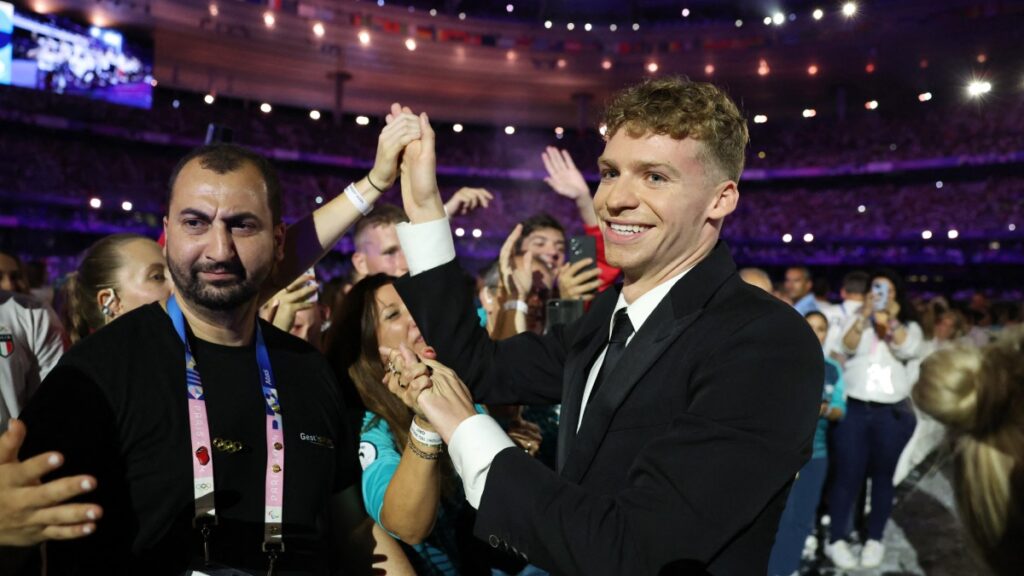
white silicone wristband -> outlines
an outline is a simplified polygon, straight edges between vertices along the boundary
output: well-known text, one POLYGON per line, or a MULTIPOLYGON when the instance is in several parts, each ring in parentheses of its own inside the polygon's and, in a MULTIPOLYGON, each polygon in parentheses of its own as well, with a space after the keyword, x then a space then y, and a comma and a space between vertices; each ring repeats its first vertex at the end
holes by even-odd
POLYGON ((516 300, 503 303, 503 309, 508 310, 512 310, 524 313, 524 314, 528 313, 529 308, 526 302, 521 300, 516 300))
POLYGON ((427 446, 439 446, 443 444, 443 440, 439 433, 428 431, 419 426, 414 419, 410 427, 410 433, 416 441, 427 446))
POLYGON ((373 205, 367 201, 359 192, 353 183, 351 183, 345 188, 344 192, 346 196, 350 201, 364 216, 369 214, 373 210, 373 205))

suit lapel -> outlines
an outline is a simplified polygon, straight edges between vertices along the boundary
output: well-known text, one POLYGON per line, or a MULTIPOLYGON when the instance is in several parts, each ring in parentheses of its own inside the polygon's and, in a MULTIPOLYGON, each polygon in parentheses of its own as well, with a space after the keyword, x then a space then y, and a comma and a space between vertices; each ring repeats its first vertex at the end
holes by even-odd
MULTIPOLYGON (((619 407, 644 375, 689 326, 699 317, 705 305, 728 278, 735 274, 736 268, 726 245, 721 240, 711 253, 673 287, 629 343, 618 364, 587 407, 579 432, 565 448, 564 457, 559 459, 561 475, 572 482, 580 482, 589 468, 619 407)), ((559 456, 563 456, 563 430, 569 426, 574 431, 579 417, 582 392, 586 379, 580 378, 578 395, 569 399, 574 407, 573 420, 567 421, 564 403, 559 438, 559 456)), ((606 326, 609 321, 613 306, 602 317, 606 326)), ((598 348, 608 338, 602 333, 598 348)), ((585 356, 587 362, 593 356, 585 356)))
POLYGON ((611 315, 618 298, 618 290, 607 290, 601 299, 597 300, 585 316, 584 324, 572 343, 563 372, 563 394, 561 408, 557 452, 557 469, 561 470, 576 437, 576 424, 579 419, 582 397, 585 388, 589 367, 607 341, 611 315))
POLYGON ((667 297, 660 304, 629 343, 618 364, 608 376, 608 380, 589 401, 579 432, 561 470, 563 477, 578 483, 589 467, 609 427, 618 408, 644 375, 678 337, 699 315, 699 310, 677 320, 673 317, 671 300, 667 297))

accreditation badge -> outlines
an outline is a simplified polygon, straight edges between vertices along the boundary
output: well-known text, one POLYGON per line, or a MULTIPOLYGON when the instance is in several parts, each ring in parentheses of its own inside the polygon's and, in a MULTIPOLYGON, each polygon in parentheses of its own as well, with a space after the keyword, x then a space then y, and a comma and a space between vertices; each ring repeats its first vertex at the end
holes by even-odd
POLYGON ((876 392, 888 395, 894 395, 895 391, 892 379, 892 366, 883 366, 878 363, 872 363, 867 370, 867 375, 866 392, 876 392))

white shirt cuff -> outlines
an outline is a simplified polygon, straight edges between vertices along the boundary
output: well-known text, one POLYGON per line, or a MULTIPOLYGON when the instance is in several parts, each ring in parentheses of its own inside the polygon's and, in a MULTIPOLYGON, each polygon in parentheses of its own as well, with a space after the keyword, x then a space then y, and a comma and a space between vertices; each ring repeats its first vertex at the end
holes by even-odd
POLYGON ((483 494, 489 468, 493 460, 499 452, 515 445, 498 423, 488 415, 478 414, 463 421, 455 430, 449 443, 448 450, 455 469, 463 481, 465 497, 474 509, 478 508, 483 494))
POLYGON ((455 250, 448 217, 417 224, 405 223, 396 224, 396 231, 406 259, 410 275, 415 275, 440 266, 455 259, 455 250))

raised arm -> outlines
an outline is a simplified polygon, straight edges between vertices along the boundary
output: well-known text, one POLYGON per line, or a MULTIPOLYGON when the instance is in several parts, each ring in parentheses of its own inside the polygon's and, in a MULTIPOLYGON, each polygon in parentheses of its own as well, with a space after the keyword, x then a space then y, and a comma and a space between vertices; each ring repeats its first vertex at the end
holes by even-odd
MULTIPOLYGON (((337 196, 294 224, 287 228, 285 243, 285 257, 278 267, 271 281, 263 289, 261 302, 265 301, 278 291, 285 288, 297 277, 316 263, 336 244, 351 225, 362 216, 357 206, 342 192, 337 196)), ((411 142, 420 138, 420 119, 397 104, 393 104, 386 124, 379 137, 374 166, 365 177, 354 183, 355 188, 368 204, 372 205, 397 179, 399 158, 404 148, 411 142)))
POLYGON ((542 154, 542 160, 549 175, 544 180, 551 188, 559 194, 574 201, 579 211, 580 216, 585 226, 597 226, 598 222, 590 190, 582 174, 575 165, 568 151, 549 146, 542 154))

